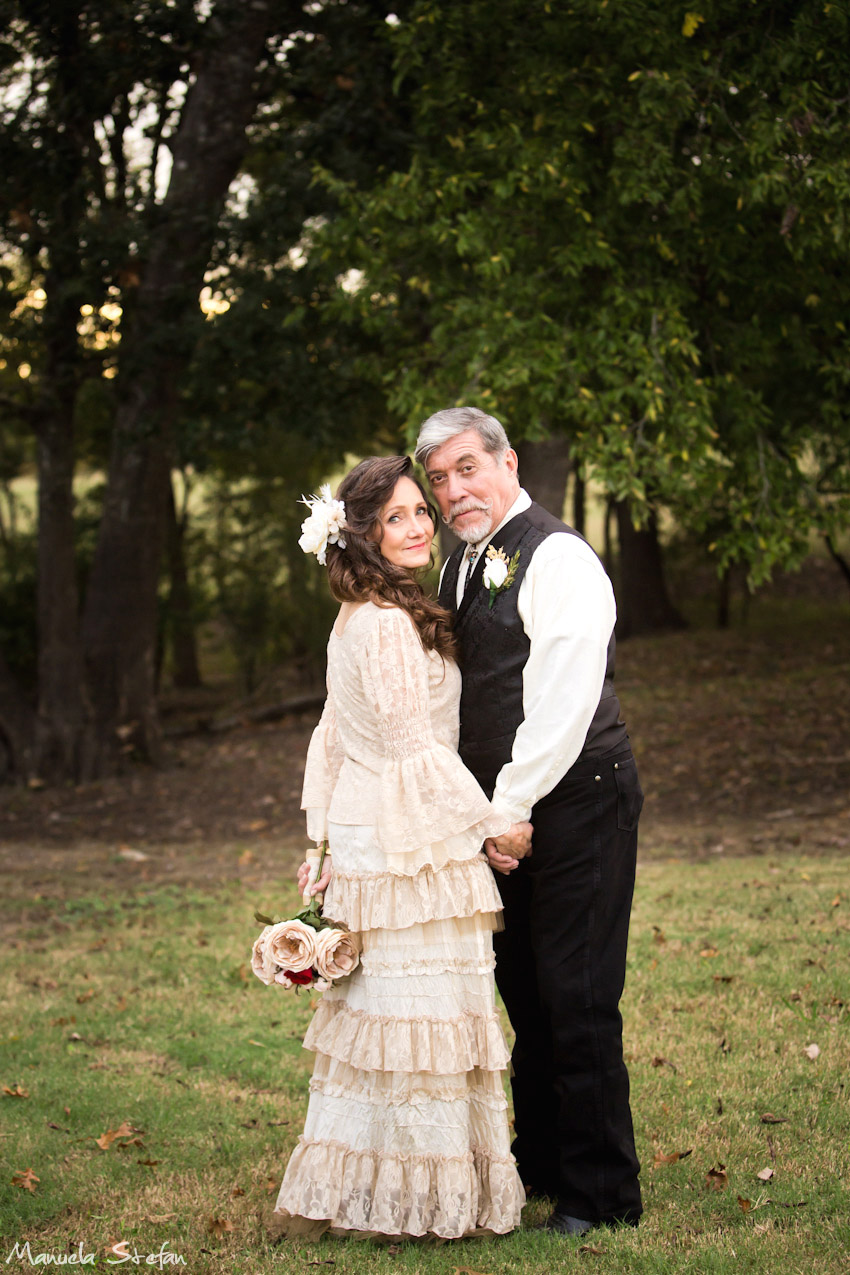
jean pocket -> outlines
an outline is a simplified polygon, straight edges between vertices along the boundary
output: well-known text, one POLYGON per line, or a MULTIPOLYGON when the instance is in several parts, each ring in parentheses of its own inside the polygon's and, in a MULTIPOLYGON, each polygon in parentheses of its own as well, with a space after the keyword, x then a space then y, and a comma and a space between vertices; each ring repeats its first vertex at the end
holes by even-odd
POLYGON ((615 764, 614 773, 618 796, 617 812, 618 828, 625 831, 633 831, 636 827, 643 804, 644 796, 638 777, 636 765, 632 758, 615 764))

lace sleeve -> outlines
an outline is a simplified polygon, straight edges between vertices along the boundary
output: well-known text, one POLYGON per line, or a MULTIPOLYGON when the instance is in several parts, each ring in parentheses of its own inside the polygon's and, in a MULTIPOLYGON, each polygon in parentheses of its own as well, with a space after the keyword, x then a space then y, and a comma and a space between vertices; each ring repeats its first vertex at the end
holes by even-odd
POLYGON ((327 812, 338 779, 344 756, 337 733, 334 705, 329 693, 319 722, 314 731, 308 748, 302 793, 301 808, 306 811, 307 831, 308 837, 318 843, 327 838, 327 812))
POLYGON ((382 612, 367 649, 364 683, 375 706, 378 730, 385 758, 381 779, 375 838, 394 870, 407 874, 418 871, 423 865, 440 866, 447 861, 468 858, 478 853, 486 837, 505 831, 511 821, 494 815, 487 798, 454 749, 436 739, 432 725, 429 679, 430 662, 410 618, 396 608, 382 612))

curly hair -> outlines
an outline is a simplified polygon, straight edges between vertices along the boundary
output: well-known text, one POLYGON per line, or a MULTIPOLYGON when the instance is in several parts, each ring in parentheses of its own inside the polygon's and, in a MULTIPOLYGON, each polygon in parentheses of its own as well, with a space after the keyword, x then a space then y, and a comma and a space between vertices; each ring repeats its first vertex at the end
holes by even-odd
POLYGON ((406 612, 414 623, 424 649, 437 651, 443 658, 457 659, 457 648, 448 611, 426 595, 415 574, 390 562, 380 551, 380 515, 401 477, 411 478, 420 491, 436 526, 436 513, 414 472, 412 460, 408 456, 371 457, 361 462, 345 476, 336 493, 336 498, 345 502, 345 549, 331 544, 327 549, 327 568, 331 592, 338 601, 362 602, 371 601, 380 606, 395 606, 406 612))

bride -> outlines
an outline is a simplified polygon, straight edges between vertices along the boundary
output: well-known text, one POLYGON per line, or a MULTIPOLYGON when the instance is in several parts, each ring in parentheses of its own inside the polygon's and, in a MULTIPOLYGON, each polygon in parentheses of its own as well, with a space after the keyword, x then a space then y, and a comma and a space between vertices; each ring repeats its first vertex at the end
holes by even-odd
MULTIPOLYGON (((346 476, 336 497, 313 498, 300 544, 326 562, 331 590, 342 604, 328 643, 327 704, 309 745, 303 793, 310 838, 330 843, 325 873, 311 889, 325 892, 324 915, 360 933, 363 955, 356 971, 324 994, 304 1040, 316 1056, 305 1128, 287 1167, 275 1209, 276 1229, 287 1235, 345 1234, 448 1238, 509 1231, 518 1226, 525 1196, 510 1149, 502 1074, 509 1057, 495 1005, 492 932, 501 903, 481 844, 506 828, 457 754, 460 679, 447 612, 425 595, 414 573, 429 564, 435 522, 408 457, 365 459, 346 476)), ((299 888, 307 888, 310 868, 299 869, 299 888)))

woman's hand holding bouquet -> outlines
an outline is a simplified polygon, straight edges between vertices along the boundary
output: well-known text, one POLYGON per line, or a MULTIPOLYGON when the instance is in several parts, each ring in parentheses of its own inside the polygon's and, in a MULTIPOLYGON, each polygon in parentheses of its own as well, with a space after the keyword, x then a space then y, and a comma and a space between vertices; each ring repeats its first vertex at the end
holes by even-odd
POLYGON ((325 991, 337 980, 352 972, 359 962, 359 944, 357 936, 323 918, 321 912, 322 895, 330 880, 330 866, 323 871, 328 846, 324 843, 317 862, 309 858, 298 871, 298 884, 306 906, 292 918, 279 920, 255 912, 255 919, 266 926, 253 945, 251 961, 253 973, 267 985, 276 984, 285 988, 308 986, 317 991, 325 991))

